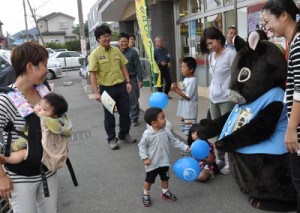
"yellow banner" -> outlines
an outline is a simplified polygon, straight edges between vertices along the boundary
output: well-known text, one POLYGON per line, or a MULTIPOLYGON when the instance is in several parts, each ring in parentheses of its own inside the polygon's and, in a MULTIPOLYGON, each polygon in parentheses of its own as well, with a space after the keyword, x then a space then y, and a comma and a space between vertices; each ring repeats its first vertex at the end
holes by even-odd
POLYGON ((149 26, 147 12, 146 4, 146 0, 135 0, 136 6, 136 15, 140 31, 141 36, 144 46, 147 56, 148 56, 151 67, 152 77, 154 81, 154 84, 156 84, 156 87, 161 87, 160 75, 160 71, 159 68, 154 59, 154 47, 151 38, 149 26))

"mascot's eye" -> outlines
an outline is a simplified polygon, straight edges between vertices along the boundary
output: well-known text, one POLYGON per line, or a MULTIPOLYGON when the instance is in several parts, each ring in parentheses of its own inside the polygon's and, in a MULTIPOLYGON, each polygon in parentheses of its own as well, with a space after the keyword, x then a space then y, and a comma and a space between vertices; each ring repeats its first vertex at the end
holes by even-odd
POLYGON ((238 82, 244 82, 248 80, 249 80, 249 79, 251 76, 251 70, 249 68, 243 67, 240 71, 240 72, 238 76, 238 82))

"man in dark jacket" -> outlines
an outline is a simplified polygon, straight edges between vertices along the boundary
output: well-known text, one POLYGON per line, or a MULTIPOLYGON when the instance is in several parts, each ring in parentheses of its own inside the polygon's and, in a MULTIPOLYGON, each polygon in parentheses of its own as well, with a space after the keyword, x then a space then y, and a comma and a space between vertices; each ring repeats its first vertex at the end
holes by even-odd
POLYGON ((124 55, 127 58, 128 62, 126 65, 132 86, 132 90, 129 94, 130 112, 131 125, 133 126, 137 126, 138 124, 139 115, 140 109, 138 100, 140 96, 140 89, 143 85, 143 73, 141 64, 138 53, 137 53, 135 49, 129 47, 129 34, 123 32, 119 34, 119 47, 121 51, 124 55))
POLYGON ((161 87, 157 88, 159 90, 158 91, 162 92, 162 90, 168 96, 170 100, 171 98, 168 94, 170 90, 171 86, 171 77, 169 67, 170 69, 171 65, 170 59, 171 59, 170 55, 168 51, 164 46, 163 48, 163 41, 162 37, 159 36, 155 38, 156 47, 154 51, 154 58, 160 70, 161 76, 161 87), (165 83, 164 91, 163 90, 163 81, 164 79, 165 83))

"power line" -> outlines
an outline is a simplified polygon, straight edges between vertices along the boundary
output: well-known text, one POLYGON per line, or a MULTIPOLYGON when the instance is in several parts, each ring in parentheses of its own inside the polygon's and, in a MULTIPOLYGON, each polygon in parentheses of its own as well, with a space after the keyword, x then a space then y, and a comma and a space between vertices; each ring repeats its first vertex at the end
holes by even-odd
POLYGON ((35 9, 35 11, 39 9, 49 2, 51 0, 46 0, 45 2, 40 5, 40 6, 35 9))

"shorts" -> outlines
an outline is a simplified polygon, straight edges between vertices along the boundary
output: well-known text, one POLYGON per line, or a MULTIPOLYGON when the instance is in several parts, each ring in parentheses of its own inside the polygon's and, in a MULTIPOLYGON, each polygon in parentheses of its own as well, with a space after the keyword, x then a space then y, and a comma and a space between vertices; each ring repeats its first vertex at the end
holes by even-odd
POLYGON ((169 174, 169 168, 168 166, 166 167, 160 167, 151 171, 150 171, 146 173, 146 177, 145 181, 151 184, 155 183, 156 176, 159 175, 162 181, 168 181, 170 177, 169 174))

